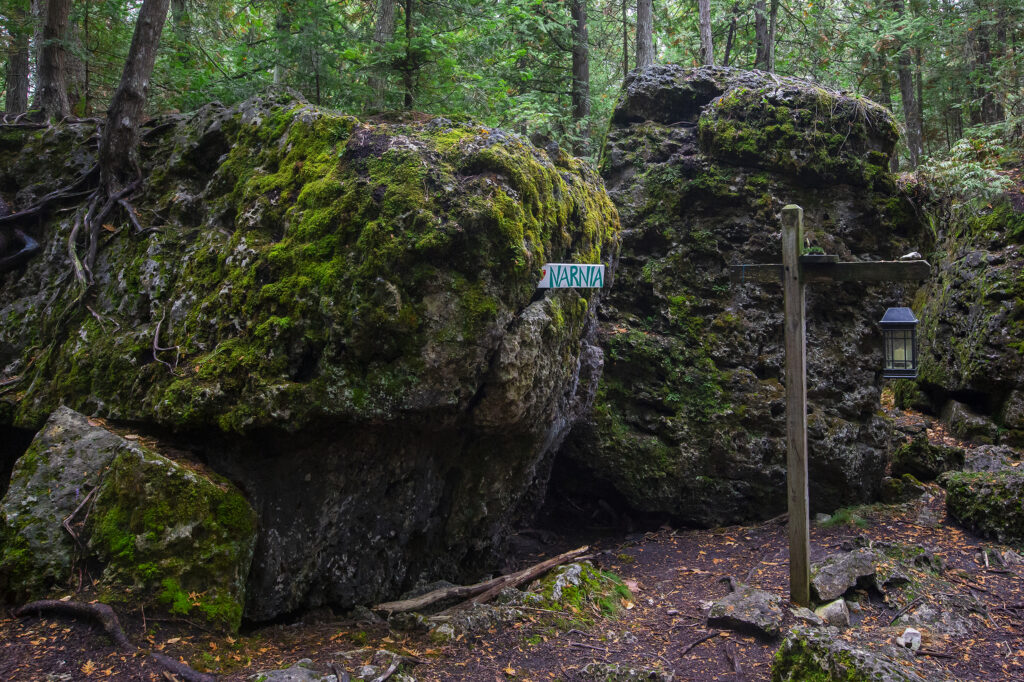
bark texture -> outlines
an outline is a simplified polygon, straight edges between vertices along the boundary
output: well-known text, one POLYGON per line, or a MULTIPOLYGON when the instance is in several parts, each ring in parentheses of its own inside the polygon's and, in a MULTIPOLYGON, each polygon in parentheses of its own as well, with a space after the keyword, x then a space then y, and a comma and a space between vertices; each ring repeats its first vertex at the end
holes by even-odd
POLYGON ((699 12, 699 30, 701 45, 701 63, 705 65, 714 65, 714 57, 711 27, 710 6, 710 0, 698 0, 699 12))
POLYGON ((636 54, 636 68, 642 68, 653 64, 654 59, 653 38, 653 13, 652 0, 637 0, 636 54))
POLYGON ((50 120, 59 120, 70 114, 70 108, 65 77, 67 54, 64 43, 67 32, 71 0, 51 0, 47 3, 39 58, 39 73, 38 88, 33 108, 41 111, 41 117, 50 120))
POLYGON ((166 19, 170 0, 145 0, 140 10, 122 76, 109 108, 99 154, 101 185, 112 191, 123 183, 124 179, 134 174, 139 125, 144 113, 149 82, 155 61, 161 33, 166 19))
POLYGON ((587 22, 587 0, 572 0, 570 8, 573 23, 572 68, 572 87, 571 91, 573 118, 579 121, 590 114, 590 92, 588 31, 587 22))
POLYGON ((24 33, 12 36, 12 43, 9 51, 6 72, 6 90, 5 113, 15 115, 24 113, 27 109, 28 103, 29 75, 29 57, 28 34, 24 33))
MULTIPOLYGON (((376 21, 373 39, 378 51, 382 52, 386 45, 393 39, 395 24, 395 0, 380 0, 378 5, 376 21)), ((369 83, 372 94, 371 108, 379 110, 384 108, 386 99, 387 76, 388 66, 380 63, 374 70, 369 79, 369 83)))

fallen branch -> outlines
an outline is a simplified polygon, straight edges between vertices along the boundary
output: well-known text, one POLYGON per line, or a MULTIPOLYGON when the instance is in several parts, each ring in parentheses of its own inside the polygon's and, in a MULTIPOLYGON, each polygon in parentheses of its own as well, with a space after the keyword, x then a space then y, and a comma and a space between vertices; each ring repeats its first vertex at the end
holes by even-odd
POLYGON ((920 596, 913 600, 903 607, 899 609, 890 621, 890 625, 892 625, 903 615, 917 606, 924 601, 924 597, 920 596))
MULTIPOLYGON (((79 618, 87 618, 97 621, 122 652, 131 653, 137 651, 137 647, 128 640, 113 610, 109 605, 101 603, 87 603, 71 601, 49 600, 40 600, 25 604, 14 611, 14 615, 20 618, 47 612, 79 618)), ((167 671, 189 682, 217 682, 214 676, 198 672, 187 665, 162 654, 152 653, 147 655, 167 671)))
POLYGON ((699 638, 682 649, 679 655, 684 656, 697 646, 702 643, 719 635, 719 631, 713 631, 699 638))
POLYGON ((383 603, 373 606, 373 610, 394 613, 418 610, 435 603, 449 599, 479 596, 477 600, 458 605, 461 606, 471 603, 481 603, 506 587, 514 587, 542 574, 554 567, 581 557, 589 550, 587 545, 539 563, 523 570, 471 585, 443 588, 409 599, 383 603))
POLYGON ((922 648, 915 651, 915 655, 921 656, 921 655, 934 657, 941 658, 945 658, 952 659, 956 657, 951 654, 943 652, 927 649, 922 648))
POLYGON ((393 655, 392 663, 385 672, 371 680, 371 682, 384 682, 391 677, 398 668, 402 661, 402 657, 397 655, 393 655))

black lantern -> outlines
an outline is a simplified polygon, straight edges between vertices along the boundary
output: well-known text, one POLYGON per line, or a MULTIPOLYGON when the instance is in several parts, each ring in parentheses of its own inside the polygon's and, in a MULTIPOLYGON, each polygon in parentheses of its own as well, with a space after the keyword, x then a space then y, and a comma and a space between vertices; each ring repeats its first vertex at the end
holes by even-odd
POLYGON ((916 378, 918 365, 916 342, 916 327, 918 322, 911 309, 904 307, 887 309, 883 317, 879 323, 883 330, 884 342, 884 363, 883 378, 916 378))

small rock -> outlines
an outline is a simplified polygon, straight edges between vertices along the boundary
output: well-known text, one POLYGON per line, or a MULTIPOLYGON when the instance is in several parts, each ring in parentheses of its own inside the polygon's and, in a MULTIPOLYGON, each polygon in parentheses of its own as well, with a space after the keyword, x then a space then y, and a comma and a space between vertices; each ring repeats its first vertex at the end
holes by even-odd
POLYGON ((312 664, 311 659, 302 659, 289 668, 276 670, 261 671, 250 678, 262 682, 327 682, 337 680, 333 675, 327 676, 309 668, 312 664))
POLYGON ((986 471, 991 472, 1000 471, 1013 468, 1013 464, 1017 459, 1017 453, 1011 448, 1007 446, 989 445, 983 445, 972 449, 967 452, 963 467, 963 471, 976 472, 986 471))
POLYGON ((671 672, 666 672, 656 668, 631 667, 623 663, 616 663, 612 664, 596 662, 591 662, 582 671, 582 679, 597 682, 672 682, 675 675, 671 672))
POLYGON ((443 644, 454 640, 456 636, 456 632, 454 626, 449 623, 443 623, 431 629, 429 635, 432 642, 439 644, 443 644))
POLYGON ((961 438, 978 442, 991 444, 998 436, 998 426, 988 417, 978 414, 966 405, 955 400, 950 400, 942 409, 942 420, 948 424, 951 432, 961 438))
POLYGON ((906 628, 902 635, 898 636, 896 639, 896 643, 903 647, 916 651, 921 648, 921 634, 918 630, 911 628, 906 628))
POLYGON ((765 591, 737 583, 735 591, 713 604, 709 613, 707 622, 709 626, 729 629, 769 638, 774 638, 781 634, 782 623, 784 618, 780 597, 765 591))
POLYGON ((678 609, 669 609, 666 611, 666 615, 677 615, 680 613, 678 609))
POLYGON ((388 619, 388 625, 392 630, 407 632, 428 632, 430 629, 430 624, 426 617, 422 614, 414 612, 399 612, 391 615, 388 619))
POLYGON ((832 519, 831 515, 823 513, 817 513, 814 517, 814 522, 820 524, 825 523, 832 519))
POLYGON ((815 612, 823 621, 829 625, 837 627, 848 627, 850 623, 850 614, 845 601, 841 597, 825 605, 818 607, 815 612))
POLYGON ((805 607, 798 607, 789 609, 796 619, 808 623, 818 626, 822 626, 826 623, 816 613, 805 607))
POLYGON ((900 257, 899 260, 903 261, 904 260, 918 260, 922 259, 921 253, 917 251, 912 251, 900 257))
POLYGON ((819 601, 831 601, 841 596, 849 589, 857 585, 858 581, 864 578, 873 577, 876 573, 874 552, 864 549, 858 549, 846 554, 834 555, 817 564, 812 565, 811 571, 812 577, 812 590, 819 601))

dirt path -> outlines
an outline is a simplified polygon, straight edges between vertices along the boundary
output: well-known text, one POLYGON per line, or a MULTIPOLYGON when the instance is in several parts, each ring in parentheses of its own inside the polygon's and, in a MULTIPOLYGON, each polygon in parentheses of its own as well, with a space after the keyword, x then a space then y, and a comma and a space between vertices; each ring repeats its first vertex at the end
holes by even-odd
MULTIPOLYGON (((788 591, 786 528, 777 521, 759 525, 708 530, 662 529, 625 538, 588 538, 596 548, 595 564, 620 575, 635 592, 615 619, 599 619, 588 629, 556 627, 552 614, 536 612, 509 626, 500 626, 440 647, 423 635, 391 632, 386 626, 344 621, 271 626, 233 638, 208 634, 181 623, 125 618, 131 639, 223 675, 223 680, 246 680, 258 671, 287 667, 304 658, 311 659, 315 668, 328 673, 332 660, 350 671, 378 649, 390 649, 417 661, 403 668, 421 682, 436 680, 532 681, 581 679, 581 669, 593 660, 675 672, 675 680, 766 680, 777 643, 725 631, 686 649, 713 631, 704 627, 708 603, 728 593, 727 576, 785 596, 788 591), (347 663, 338 652, 367 649, 347 663)), ((943 562, 942 578, 956 594, 975 597, 987 608, 988 618, 974 614, 967 634, 958 637, 926 636, 927 648, 950 657, 937 659, 956 678, 967 680, 1024 680, 1024 566, 986 566, 979 548, 994 546, 956 527, 945 515, 943 490, 931 484, 928 497, 905 505, 864 507, 839 513, 834 519, 850 522, 811 526, 813 560, 838 552, 844 543, 885 543, 924 547, 943 562)), ((0 618, 0 680, 167 680, 143 658, 118 654, 104 635, 87 624, 60 620, 31 618, 20 620, 0 618)), ((886 603, 878 596, 863 593, 855 620, 864 629, 885 629, 907 597, 886 603)), ((550 538, 539 554, 519 557, 523 565, 580 544, 580 535, 550 538)))

